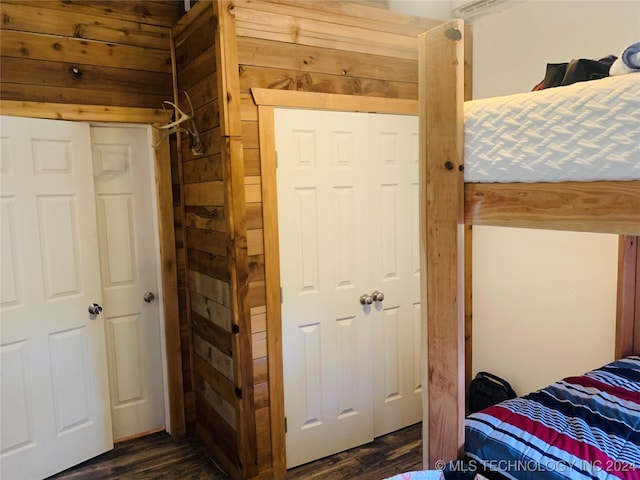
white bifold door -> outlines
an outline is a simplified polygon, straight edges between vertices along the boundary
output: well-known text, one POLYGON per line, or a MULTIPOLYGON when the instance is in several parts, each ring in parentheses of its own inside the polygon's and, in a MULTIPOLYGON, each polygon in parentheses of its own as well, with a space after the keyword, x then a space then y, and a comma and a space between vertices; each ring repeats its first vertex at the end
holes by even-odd
POLYGON ((146 290, 157 293, 152 223, 137 225, 136 215, 150 215, 150 211, 136 213, 137 202, 121 177, 133 175, 133 164, 143 160, 147 170, 138 176, 138 183, 150 184, 148 146, 143 156, 134 161, 135 149, 126 137, 105 139, 102 129, 93 136, 89 124, 9 117, 0 117, 1 282, 0 287, 0 339, 1 403, 0 476, 9 479, 42 479, 113 448, 113 438, 165 426, 157 306, 142 299, 146 290), (152 399, 153 408, 130 410, 134 405, 148 405, 152 399), (143 320, 156 325, 150 329, 140 324, 143 320), (136 258, 137 252, 146 250, 146 257, 136 258), (145 275, 144 269, 154 272, 151 277, 145 275), (146 368, 153 363, 157 371, 146 368))
POLYGON ((418 195, 418 118, 410 116, 285 109, 275 109, 278 203, 282 296, 282 314, 287 466, 292 467, 369 442, 376 437, 421 421, 420 337, 418 195))
POLYGON ((111 426, 104 328, 102 316, 88 312, 89 305, 102 305, 99 261, 89 128, 86 124, 5 117, 0 117, 1 157, 0 176, 2 211, 1 248, 2 264, 0 344, 1 360, 1 470, 3 479, 35 479, 47 476, 113 448, 111 426))

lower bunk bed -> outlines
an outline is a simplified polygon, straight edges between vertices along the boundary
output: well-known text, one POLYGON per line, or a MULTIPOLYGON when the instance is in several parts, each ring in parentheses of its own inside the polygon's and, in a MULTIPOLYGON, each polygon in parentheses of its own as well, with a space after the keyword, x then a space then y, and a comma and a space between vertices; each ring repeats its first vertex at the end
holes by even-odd
POLYGON ((395 480, 439 478, 447 480, 476 480, 486 478, 490 480, 533 480, 640 479, 640 356, 628 356, 581 375, 566 378, 525 396, 508 400, 470 415, 465 419, 465 459, 438 465, 444 470, 441 476, 437 471, 409 472, 391 478, 395 480))

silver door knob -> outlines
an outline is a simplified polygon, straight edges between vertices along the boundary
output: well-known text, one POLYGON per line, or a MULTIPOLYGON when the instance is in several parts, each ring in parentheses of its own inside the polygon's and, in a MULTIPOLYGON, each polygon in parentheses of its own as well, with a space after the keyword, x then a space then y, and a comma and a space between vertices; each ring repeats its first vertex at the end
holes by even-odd
POLYGON ((155 295, 151 292, 146 292, 143 297, 143 298, 146 303, 150 303, 155 299, 155 295))
POLYGON ((376 290, 376 291, 373 292, 371 296, 374 302, 380 302, 384 300, 384 295, 383 293, 376 290))
POLYGON ((368 305, 372 304, 373 300, 371 296, 367 294, 362 294, 360 298, 360 303, 363 305, 368 305))
POLYGON ((94 315, 99 315, 102 311, 103 309, 99 304, 95 303, 91 303, 88 308, 88 310, 89 314, 94 315))

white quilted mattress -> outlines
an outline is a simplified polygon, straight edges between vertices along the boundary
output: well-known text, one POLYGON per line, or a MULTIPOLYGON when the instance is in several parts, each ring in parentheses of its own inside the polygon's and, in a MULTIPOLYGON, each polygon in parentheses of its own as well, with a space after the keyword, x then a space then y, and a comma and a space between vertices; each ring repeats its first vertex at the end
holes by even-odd
POLYGON ((640 180, 640 72, 533 92, 465 102, 465 182, 481 183, 589 181, 608 180, 640 180))

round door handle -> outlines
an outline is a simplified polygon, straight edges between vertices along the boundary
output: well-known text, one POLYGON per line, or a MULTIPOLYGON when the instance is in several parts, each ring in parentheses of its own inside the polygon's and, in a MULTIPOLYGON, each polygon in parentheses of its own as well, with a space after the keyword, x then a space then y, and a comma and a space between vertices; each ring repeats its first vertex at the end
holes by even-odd
POLYGON ((376 290, 376 291, 373 292, 371 296, 374 302, 380 302, 384 300, 384 295, 383 293, 376 290))
POLYGON ((372 304, 373 300, 371 296, 367 294, 362 294, 360 298, 360 303, 363 305, 368 305, 372 304))
POLYGON ((88 308, 88 310, 89 314, 94 315, 99 315, 102 311, 103 309, 99 304, 95 303, 91 303, 88 308))
POLYGON ((146 303, 150 303, 155 299, 155 295, 151 292, 146 292, 143 297, 143 298, 146 303))

